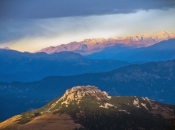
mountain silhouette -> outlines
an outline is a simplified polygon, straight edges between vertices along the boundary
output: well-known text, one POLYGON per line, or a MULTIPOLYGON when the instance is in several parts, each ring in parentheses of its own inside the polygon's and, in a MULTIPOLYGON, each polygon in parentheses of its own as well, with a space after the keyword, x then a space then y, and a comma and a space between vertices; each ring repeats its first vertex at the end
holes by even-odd
POLYGON ((3 120, 16 114, 32 109, 37 108, 42 106, 48 102, 64 93, 65 89, 71 88, 72 86, 83 85, 92 85, 97 86, 101 89, 107 91, 111 95, 126 96, 130 96, 147 97, 154 100, 164 103, 171 104, 175 104, 174 96, 175 90, 174 91, 175 81, 175 60, 170 61, 162 62, 152 62, 140 65, 132 65, 124 67, 119 68, 109 72, 99 73, 94 73, 84 74, 72 76, 52 76, 44 78, 41 80, 33 82, 13 82, 9 83, 1 82, 0 85, 0 92, 1 112, 3 113, 0 120, 3 120))
POLYGON ((116 46, 105 49, 100 52, 94 53, 90 55, 86 56, 89 58, 94 59, 108 59, 123 60, 131 62, 140 61, 148 62, 151 61, 162 61, 171 60, 175 59, 175 39, 170 39, 168 40, 162 41, 151 46, 138 48, 131 48, 133 49, 126 47, 120 46, 116 46))
POLYGON ((0 81, 2 82, 23 81, 34 81, 39 80, 47 76, 64 76, 81 74, 86 73, 103 72, 108 71, 130 64, 130 63, 124 61, 106 60, 92 60, 88 59, 77 53, 73 52, 65 52, 67 51, 51 54, 47 54, 42 52, 40 53, 32 53, 24 52, 24 53, 12 50, 1 49, 0 52, 0 81))

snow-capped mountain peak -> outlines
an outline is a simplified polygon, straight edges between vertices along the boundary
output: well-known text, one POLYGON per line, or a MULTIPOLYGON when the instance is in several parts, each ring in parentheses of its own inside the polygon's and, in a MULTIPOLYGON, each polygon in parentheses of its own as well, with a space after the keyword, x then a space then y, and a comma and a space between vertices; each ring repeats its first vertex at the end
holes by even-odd
POLYGON ((164 30, 156 34, 141 34, 130 36, 109 38, 108 39, 100 38, 85 39, 84 41, 78 42, 73 42, 66 44, 59 45, 54 47, 53 46, 42 49, 40 52, 53 53, 63 51, 72 51, 77 52, 83 55, 86 55, 101 51, 102 50, 106 48, 115 46, 119 45, 136 48, 140 47, 144 47, 152 45, 161 41, 166 40, 173 38, 175 38, 175 33, 171 33, 164 30))

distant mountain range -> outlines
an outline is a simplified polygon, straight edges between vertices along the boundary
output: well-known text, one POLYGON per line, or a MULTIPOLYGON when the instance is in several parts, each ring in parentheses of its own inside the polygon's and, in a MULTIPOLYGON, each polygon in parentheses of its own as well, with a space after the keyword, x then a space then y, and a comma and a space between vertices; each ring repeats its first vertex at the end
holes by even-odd
POLYGON ((94 53, 90 55, 87 56, 88 58, 93 59, 108 59, 123 60, 131 62, 140 61, 148 62, 151 61, 162 61, 171 60, 175 59, 175 39, 170 39, 168 40, 162 41, 153 45, 147 47, 133 48, 124 47, 124 46, 119 47, 119 46, 107 48, 103 50, 100 52, 94 53))
POLYGON ((124 49, 124 50, 129 48, 129 49, 133 48, 146 47, 152 45, 161 41, 168 40, 174 38, 175 38, 175 34, 174 33, 170 33, 166 31, 161 31, 160 33, 156 34, 149 34, 141 35, 141 34, 133 36, 123 37, 119 37, 106 39, 102 38, 94 39, 87 39, 83 41, 79 42, 73 42, 66 44, 59 45, 54 47, 55 46, 48 47, 41 50, 38 52, 45 52, 50 54, 52 53, 64 51, 73 51, 79 53, 83 55, 89 55, 95 53, 100 52, 106 49, 111 48, 115 49, 115 51, 119 51, 124 49))
POLYGON ((91 60, 84 57, 77 53, 71 52, 62 52, 51 54, 47 54, 42 52, 40 53, 32 53, 24 52, 24 53, 12 50, 6 49, 0 49, 0 82, 24 81, 32 81, 39 80, 47 76, 64 76, 81 74, 86 73, 103 72, 112 70, 117 68, 123 66, 129 65, 129 63, 124 61, 106 60, 91 60))
POLYGON ((24 82, 0 83, 0 99, 1 105, 0 110, 3 114, 0 113, 2 115, 0 120, 3 120, 16 114, 23 112, 27 110, 36 108, 40 107, 46 103, 59 96, 67 89, 73 86, 82 85, 94 85, 106 91, 111 95, 126 96, 133 96, 146 97, 165 103, 171 104, 175 104, 175 73, 175 60, 170 61, 162 62, 152 62, 140 65, 131 65, 124 67, 119 68, 109 72, 99 73, 92 73, 73 76, 55 76, 47 77, 39 81, 31 82, 24 82))
MULTIPOLYGON (((0 129, 3 130, 42 130, 56 130, 60 129, 67 130, 120 130, 126 129, 137 130, 152 130, 150 129, 159 130, 174 130, 175 126, 175 105, 169 105, 160 103, 149 99, 150 98, 144 97, 140 98, 135 96, 127 97, 121 96, 109 96, 104 90, 103 92, 94 86, 77 86, 67 90, 62 97, 54 99, 54 100, 43 107, 38 109, 33 110, 17 115, 1 123, 0 124, 0 129)), ((18 107, 23 107, 22 105, 18 107)))

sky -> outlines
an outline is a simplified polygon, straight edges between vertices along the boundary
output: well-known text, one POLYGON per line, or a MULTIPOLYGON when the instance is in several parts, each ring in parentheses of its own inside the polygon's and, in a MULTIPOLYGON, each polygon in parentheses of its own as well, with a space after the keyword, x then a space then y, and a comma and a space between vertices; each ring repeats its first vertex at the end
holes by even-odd
POLYGON ((127 36, 137 34, 157 33, 163 30, 175 33, 175 0, 141 0, 137 1, 125 0, 61 0, 51 0, 53 1, 45 0, 0 0, 0 48, 7 47, 20 51, 25 51, 34 52, 46 47, 59 45, 64 44, 75 41, 81 41, 85 39, 96 38, 107 38, 121 36, 127 36))

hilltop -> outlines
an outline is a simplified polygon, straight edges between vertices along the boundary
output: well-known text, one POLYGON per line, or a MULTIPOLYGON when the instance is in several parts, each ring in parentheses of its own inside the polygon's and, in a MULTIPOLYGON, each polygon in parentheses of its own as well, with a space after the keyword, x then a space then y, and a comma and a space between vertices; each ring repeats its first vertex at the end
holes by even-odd
POLYGON ((173 123, 175 120, 175 106, 171 105, 162 104, 144 97, 140 98, 135 96, 130 97, 116 96, 110 96, 105 92, 100 90, 94 86, 76 86, 72 88, 67 90, 66 90, 65 94, 61 97, 54 100, 43 107, 35 110, 20 114, 9 119, 4 122, 0 123, 0 130, 10 130, 14 129, 23 130, 31 130, 34 128, 37 130, 41 129, 46 130, 50 129, 55 130, 62 128, 69 130, 73 129, 76 130, 82 130, 91 129, 102 130, 109 129, 107 130, 122 129, 150 129, 161 130, 166 129, 173 130, 175 127, 173 123), (63 120, 67 120, 66 122, 63 120))

